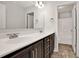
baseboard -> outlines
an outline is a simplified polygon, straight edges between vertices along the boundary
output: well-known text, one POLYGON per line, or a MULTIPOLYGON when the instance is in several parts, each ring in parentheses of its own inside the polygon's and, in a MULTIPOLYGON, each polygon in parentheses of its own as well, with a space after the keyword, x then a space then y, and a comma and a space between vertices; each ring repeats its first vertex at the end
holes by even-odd
POLYGON ((54 52, 58 52, 58 49, 54 49, 54 52))
POLYGON ((76 54, 76 57, 79 58, 79 54, 76 54))
POLYGON ((69 45, 73 45, 72 44, 60 43, 57 44, 69 45))
POLYGON ((79 58, 79 55, 76 55, 76 58, 79 58))

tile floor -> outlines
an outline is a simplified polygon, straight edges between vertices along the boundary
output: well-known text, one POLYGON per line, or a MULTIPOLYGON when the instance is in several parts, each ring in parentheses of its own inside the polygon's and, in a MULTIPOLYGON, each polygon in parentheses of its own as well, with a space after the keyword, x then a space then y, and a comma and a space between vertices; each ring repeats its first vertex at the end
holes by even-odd
POLYGON ((75 58, 75 55, 72 49, 72 46, 70 45, 63 44, 59 44, 58 48, 59 46, 59 52, 54 52, 52 56, 50 57, 53 58, 75 58))

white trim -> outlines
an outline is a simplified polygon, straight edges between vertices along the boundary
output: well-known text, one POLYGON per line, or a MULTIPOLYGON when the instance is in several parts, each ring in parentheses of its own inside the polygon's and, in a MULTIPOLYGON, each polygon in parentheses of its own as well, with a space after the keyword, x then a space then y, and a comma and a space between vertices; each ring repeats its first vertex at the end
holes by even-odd
POLYGON ((58 49, 54 49, 54 52, 58 52, 58 49))

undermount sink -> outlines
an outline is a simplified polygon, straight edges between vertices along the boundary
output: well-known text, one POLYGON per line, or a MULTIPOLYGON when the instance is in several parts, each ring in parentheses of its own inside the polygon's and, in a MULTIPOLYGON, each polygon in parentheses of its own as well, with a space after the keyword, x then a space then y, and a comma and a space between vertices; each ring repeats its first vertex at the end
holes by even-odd
POLYGON ((10 39, 6 39, 6 43, 11 44, 15 44, 28 42, 33 40, 31 39, 34 38, 40 35, 37 33, 36 34, 24 35, 16 38, 10 39))
POLYGON ((7 40, 6 43, 11 44, 16 44, 25 42, 29 41, 27 40, 31 38, 27 37, 17 37, 19 38, 9 39, 7 40))
POLYGON ((5 44, 12 45, 21 44, 34 41, 34 38, 36 41, 36 37, 37 38, 43 34, 37 33, 31 33, 33 34, 28 34, 24 35, 26 34, 20 36, 20 34, 18 37, 10 39, 9 37, 0 39, 1 44, 2 44, 5 45, 3 44, 7 45, 5 44))

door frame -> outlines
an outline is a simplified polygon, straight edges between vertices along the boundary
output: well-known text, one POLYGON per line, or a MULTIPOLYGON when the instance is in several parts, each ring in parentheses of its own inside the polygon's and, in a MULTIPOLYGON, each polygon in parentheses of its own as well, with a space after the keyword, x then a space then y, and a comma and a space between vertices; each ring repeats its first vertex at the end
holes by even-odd
MULTIPOLYGON (((75 48, 76 52, 75 50, 75 55, 77 55, 77 8, 75 7, 75 23, 76 27, 75 28, 76 32, 75 33, 76 37, 75 40, 76 38, 75 44, 75 48)), ((77 6, 76 5, 76 4, 73 5, 77 6)))
MULTIPOLYGON (((75 17, 76 15, 75 19, 76 17, 75 23, 76 27, 75 28, 76 31, 75 36, 76 34, 75 43, 75 55, 77 55, 77 9, 75 6, 75 17)), ((70 3, 65 3, 57 5, 57 10, 58 10, 58 6, 66 5, 70 4, 74 4, 76 6, 76 2, 72 2, 70 3)), ((58 36, 59 34, 59 27, 58 28, 58 36)), ((59 21, 58 20, 58 24, 59 26, 59 21)), ((58 13, 58 11, 56 12, 58 13)), ((60 40, 60 37, 59 38, 60 40)), ((59 42, 58 41, 58 43, 59 43, 59 42)))
MULTIPOLYGON (((27 13, 26 17, 27 15, 27 27, 25 28, 29 29, 28 26, 28 15, 32 13, 33 13, 34 16, 34 12, 30 12, 28 13, 27 13)), ((34 17, 33 19, 33 29, 34 27, 34 17)))

